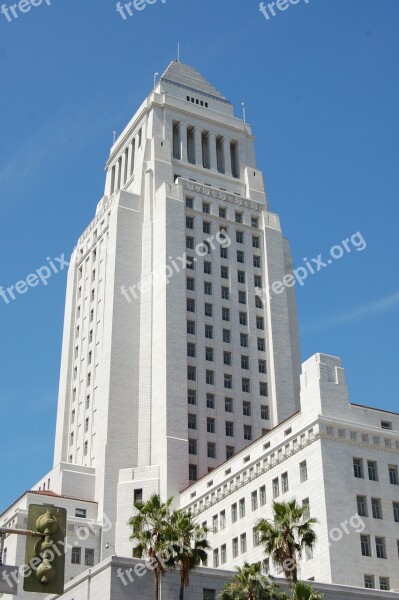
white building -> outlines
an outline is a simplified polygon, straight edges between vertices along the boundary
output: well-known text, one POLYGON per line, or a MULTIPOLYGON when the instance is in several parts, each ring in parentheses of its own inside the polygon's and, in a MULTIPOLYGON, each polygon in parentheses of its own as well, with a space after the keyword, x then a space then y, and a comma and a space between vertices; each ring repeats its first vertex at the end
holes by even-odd
MULTIPOLYGON (((399 488, 395 483, 398 463, 398 416, 349 405, 339 360, 318 354, 304 364, 300 393, 300 358, 294 288, 261 300, 255 293, 255 287, 268 287, 292 273, 292 264, 288 242, 283 238, 277 214, 270 213, 261 173, 256 167, 254 140, 249 125, 234 116, 232 105, 195 70, 176 61, 171 63, 112 147, 106 167, 105 193, 97 207, 95 218, 81 236, 71 258, 67 286, 54 467, 32 490, 53 493, 54 504, 82 497, 99 529, 93 545, 95 565, 111 555, 132 556, 127 524, 135 500, 148 498, 154 491, 198 512, 209 524, 224 511, 230 520, 231 505, 245 497, 246 516, 212 536, 215 564, 224 567, 261 557, 261 549, 252 547, 252 527, 261 514, 269 514, 272 482, 278 478, 282 498, 309 499, 311 513, 318 518, 320 565, 310 558, 302 564, 302 577, 330 583, 399 587, 397 575, 399 525, 393 519, 399 488), (365 497, 371 515, 371 499, 379 500, 384 520, 365 517, 373 558, 361 559, 359 533, 348 535, 328 549, 329 530, 356 514, 356 496, 365 497), (366 460, 378 462, 379 482, 353 477, 353 458, 361 459, 367 475, 366 460), (384 538, 388 560, 375 558, 375 538, 384 538), (300 483, 299 457, 306 465, 309 480, 300 483), (238 537, 241 550, 247 549, 233 558, 232 540, 238 537), (266 486, 266 505, 261 508, 261 487, 266 486), (250 508, 256 490, 258 509, 250 508), (343 546, 357 564, 352 568, 343 546)), ((0 525, 24 517, 30 494, 2 514, 0 525)), ((20 564, 24 541, 6 541, 8 563, 20 564)), ((68 566, 68 579, 86 566, 68 566)), ((72 520, 77 503, 68 504, 72 520)))

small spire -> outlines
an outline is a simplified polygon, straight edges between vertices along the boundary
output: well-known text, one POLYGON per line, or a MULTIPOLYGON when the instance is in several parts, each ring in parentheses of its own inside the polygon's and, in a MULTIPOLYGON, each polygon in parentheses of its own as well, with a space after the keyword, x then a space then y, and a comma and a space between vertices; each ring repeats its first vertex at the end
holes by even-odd
POLYGON ((243 114, 243 120, 245 124, 246 122, 246 105, 244 101, 242 102, 243 114))
POLYGON ((180 62, 180 42, 178 42, 177 53, 177 62, 180 62))
POLYGON ((116 138, 116 131, 113 131, 113 144, 115 144, 116 138))

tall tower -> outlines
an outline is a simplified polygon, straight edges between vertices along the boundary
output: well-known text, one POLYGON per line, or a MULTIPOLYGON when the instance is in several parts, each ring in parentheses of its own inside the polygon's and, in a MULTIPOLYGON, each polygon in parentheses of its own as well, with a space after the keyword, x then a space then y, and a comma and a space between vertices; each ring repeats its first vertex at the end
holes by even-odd
POLYGON ((54 466, 64 463, 95 476, 95 500, 116 528, 116 548, 123 548, 126 532, 122 534, 134 500, 158 491, 164 497, 176 494, 299 409, 300 360, 294 291, 290 288, 258 298, 254 288, 269 288, 292 270, 288 243, 283 238, 278 217, 269 211, 262 175, 256 166, 253 137, 249 125, 234 116, 232 104, 192 68, 173 61, 114 144, 106 165, 105 195, 98 204, 95 218, 80 238, 73 253, 68 276, 54 466))

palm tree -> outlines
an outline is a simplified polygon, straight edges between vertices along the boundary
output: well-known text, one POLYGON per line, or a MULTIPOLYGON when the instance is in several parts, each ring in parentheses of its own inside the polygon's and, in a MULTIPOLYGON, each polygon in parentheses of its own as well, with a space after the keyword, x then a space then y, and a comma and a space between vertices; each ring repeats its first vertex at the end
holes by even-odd
POLYGON ((265 547, 265 552, 270 555, 276 564, 280 565, 283 570, 285 578, 295 584, 297 582, 298 570, 298 561, 302 556, 303 550, 307 548, 312 550, 316 541, 316 535, 313 529, 313 525, 317 523, 317 519, 306 518, 306 514, 308 510, 307 506, 299 506, 295 499, 285 503, 273 502, 274 521, 263 519, 257 524, 256 529, 259 534, 259 540, 265 547))
POLYGON ((324 596, 321 592, 314 590, 311 585, 300 582, 297 582, 292 588, 292 600, 323 600, 324 596))
POLYGON ((173 499, 169 498, 165 503, 162 502, 159 495, 154 494, 146 503, 134 503, 137 513, 131 518, 128 523, 132 528, 132 534, 129 539, 137 542, 133 550, 133 556, 137 558, 148 558, 150 562, 154 575, 154 600, 159 600, 159 588, 160 580, 165 572, 165 562, 169 544, 168 535, 171 517, 170 506, 173 499))
POLYGON ((219 595, 219 600, 271 600, 288 597, 286 595, 282 595, 277 591, 276 587, 267 577, 262 574, 262 566, 260 562, 251 564, 245 562, 242 567, 237 567, 237 573, 231 582, 226 584, 219 595))
POLYGON ((180 572, 180 587, 179 600, 184 600, 184 591, 189 585, 189 580, 190 572, 207 559, 207 552, 210 548, 206 536, 209 530, 197 524, 194 518, 190 513, 186 513, 181 510, 176 510, 171 514, 170 529, 168 536, 172 541, 171 546, 171 557, 166 565, 178 568, 180 572))

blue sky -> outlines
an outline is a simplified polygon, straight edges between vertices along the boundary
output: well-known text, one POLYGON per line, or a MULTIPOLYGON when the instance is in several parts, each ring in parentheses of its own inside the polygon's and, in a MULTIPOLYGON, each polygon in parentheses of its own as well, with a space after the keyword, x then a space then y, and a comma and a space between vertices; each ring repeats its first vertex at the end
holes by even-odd
MULTIPOLYGON (((330 248, 359 230, 368 244, 363 252, 352 251, 310 278, 297 291, 303 360, 318 351, 343 357, 352 401, 398 411, 397 386, 399 292, 398 271, 398 112, 399 4, 397 0, 303 0, 266 21, 255 0, 161 0, 125 21, 116 13, 114 0, 53 0, 9 22, 0 14, 0 63, 2 90, 0 97, 0 285, 11 286, 48 262, 47 257, 69 256, 79 236, 93 216, 95 207, 103 192, 105 162, 115 129, 119 133, 151 88, 154 71, 162 72, 176 55, 177 41, 181 43, 181 60, 195 67, 233 102, 239 115, 241 100, 246 102, 247 116, 256 136, 258 166, 264 171, 271 209, 280 215, 285 235, 290 239, 295 262, 328 253, 330 248)), ((47 286, 39 285, 7 304, 0 298, 1 342, 1 417, 3 454, 0 499, 0 511, 51 468, 55 420, 66 275, 65 270, 51 276, 47 286)))

